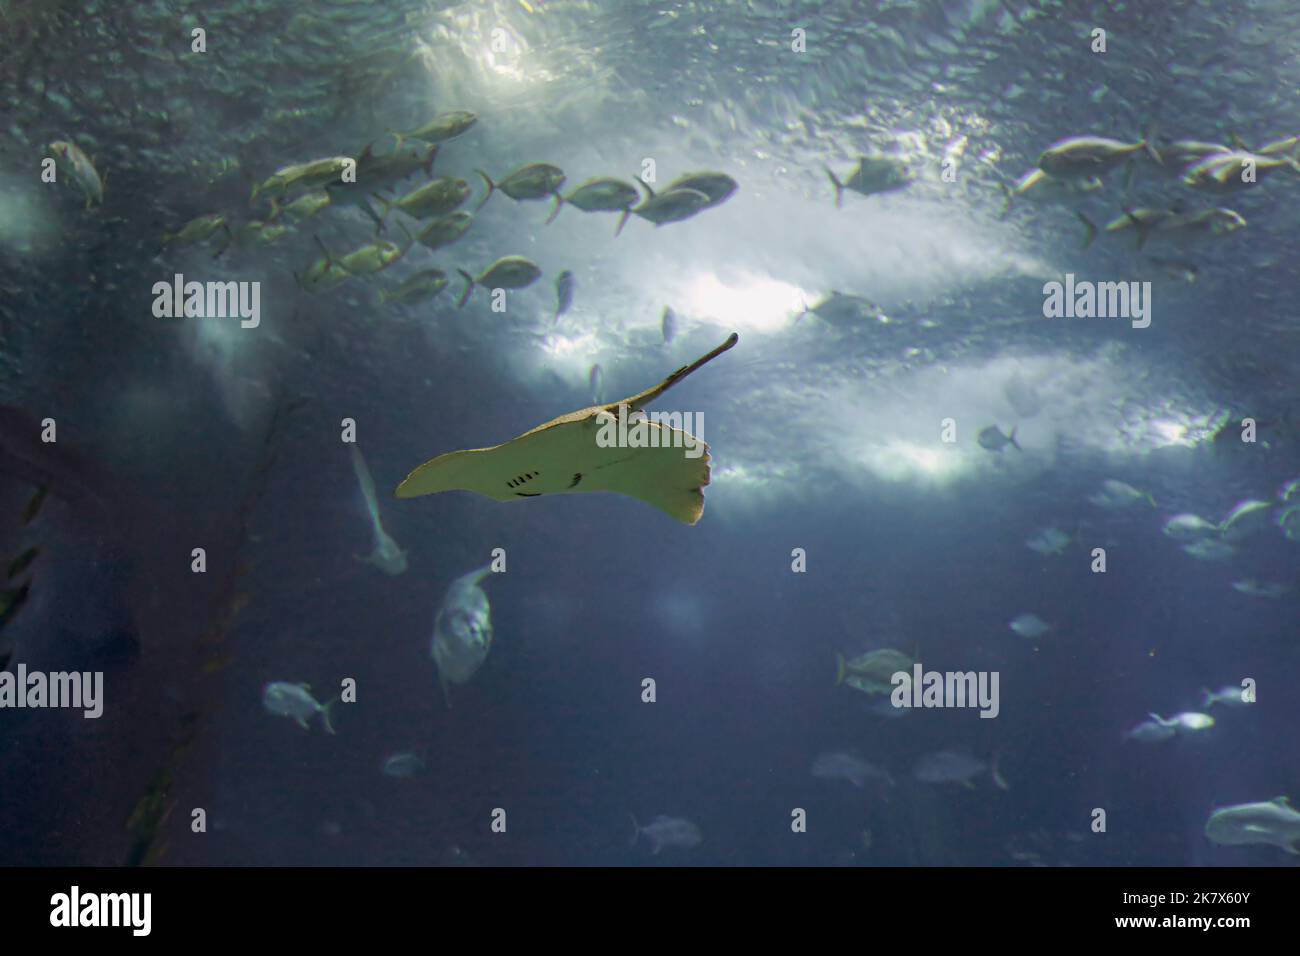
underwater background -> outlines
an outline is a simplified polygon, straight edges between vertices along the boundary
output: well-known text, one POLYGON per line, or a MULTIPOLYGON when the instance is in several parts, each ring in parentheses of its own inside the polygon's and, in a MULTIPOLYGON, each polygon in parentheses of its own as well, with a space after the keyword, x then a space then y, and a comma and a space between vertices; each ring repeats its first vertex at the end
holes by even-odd
MULTIPOLYGON (((1299 133, 1300 10, 1285 2, 549 2, 28 2, 0 0, 0 535, 5 560, 38 550, 7 582, 0 657, 10 668, 104 672, 104 712, 0 709, 0 864, 1295 866, 1279 845, 1216 846, 1204 831, 1216 808, 1300 794, 1298 617, 1300 426, 1294 167, 1226 196, 1201 193, 1139 151, 1066 202, 1030 203, 1008 195, 1050 145, 1077 136, 1257 145, 1299 133), (394 149, 395 137, 449 111, 472 111, 475 124, 440 144, 431 175, 462 177, 481 201, 485 181, 538 161, 564 170, 563 196, 590 178, 722 171, 739 185, 727 200, 674 223, 599 213, 492 194, 460 241, 434 251, 405 241, 392 211, 382 237, 408 248, 392 268, 312 294, 301 278, 322 255, 373 243, 377 228, 358 205, 325 209, 265 244, 164 241, 196 217, 222 213, 231 232, 266 212, 249 193, 288 163, 394 149), (702 414, 713 465, 703 518, 692 527, 626 495, 573 495, 504 504, 464 492, 396 501, 391 492, 413 468, 443 452, 496 445, 567 412, 641 392, 736 331, 740 343, 667 393, 658 407, 702 414), (837 663, 890 647, 937 671, 999 673, 999 715, 943 708, 899 713, 837 674, 837 663), (490 562, 497 548, 508 565, 483 583, 495 636, 485 662, 445 703, 429 642, 451 581, 490 562), (1149 327, 1120 318, 1044 318, 1044 286, 1070 273, 1082 280, 1151 282, 1149 327), (153 287, 180 272, 187 280, 260 282, 261 320, 155 316, 153 287), (1247 227, 1187 245, 1134 242, 1125 209, 1235 209, 1247 227), (341 434, 348 418, 374 477, 383 527, 407 554, 396 575, 370 565, 372 523, 341 434), (528 257, 543 275, 494 312, 483 289, 457 309, 463 279, 505 255, 528 257), (323 703, 351 678, 356 695, 304 729, 262 707, 268 682, 306 683, 323 703), (102 202, 40 174, 51 142, 75 142, 102 179, 102 202), (1207 712, 1214 725, 1152 743, 1126 736, 1150 715, 1207 712), (450 284, 426 302, 380 301, 407 275, 436 266, 450 284), (997 770, 939 782, 918 777, 918 760, 958 753, 997 770), (849 178, 862 156, 884 157, 906 182, 862 196, 849 178), (640 830, 660 815, 692 821, 701 837, 662 847, 640 830), (1201 695, 1249 679, 1257 690, 1249 707, 1205 706, 1201 695), (874 767, 866 782, 812 771, 826 753, 874 767), (1202 515, 1214 528, 1189 543, 1165 524, 1179 514, 1202 515), (58 454, 32 438, 44 418, 58 422, 58 454), (572 305, 557 316, 557 276, 573 273, 572 305), (992 450, 976 437, 993 425, 1019 444, 992 450), (1031 639, 1008 626, 1028 613, 1049 628, 1031 639), (1232 517, 1247 500, 1268 504, 1248 528, 1232 517), (1080 218, 1121 226, 1090 243, 1080 218), (1122 482, 1141 497, 1117 503, 1105 482, 1122 482)), ((388 199, 429 180, 416 171, 388 199)))

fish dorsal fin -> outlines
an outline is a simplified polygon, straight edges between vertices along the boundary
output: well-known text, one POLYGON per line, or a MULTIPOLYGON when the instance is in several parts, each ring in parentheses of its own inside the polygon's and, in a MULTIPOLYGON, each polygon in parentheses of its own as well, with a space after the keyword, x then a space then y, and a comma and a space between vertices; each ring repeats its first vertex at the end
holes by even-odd
POLYGON ((1271 802, 1276 805, 1289 808, 1291 807, 1289 796, 1283 795, 1274 798, 1271 802))
POLYGON ((460 580, 465 581, 474 586, 478 586, 484 579, 492 573, 492 564, 489 563, 481 568, 470 572, 462 577, 460 580))
POLYGON ((738 333, 733 332, 722 344, 694 362, 677 369, 658 385, 623 400, 606 406, 605 410, 615 415, 620 405, 627 405, 629 412, 639 410, 677 383, 715 358, 736 345, 738 341, 738 333))

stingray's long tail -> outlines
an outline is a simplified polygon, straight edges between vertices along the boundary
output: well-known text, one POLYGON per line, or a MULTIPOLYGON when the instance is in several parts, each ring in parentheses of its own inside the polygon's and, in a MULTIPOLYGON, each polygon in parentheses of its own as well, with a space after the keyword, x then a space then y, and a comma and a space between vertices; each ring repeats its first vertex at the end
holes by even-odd
POLYGON ((738 341, 738 333, 734 332, 722 344, 696 361, 673 372, 661 383, 627 400, 626 403, 629 407, 629 412, 640 409, 687 376, 736 345, 738 341))

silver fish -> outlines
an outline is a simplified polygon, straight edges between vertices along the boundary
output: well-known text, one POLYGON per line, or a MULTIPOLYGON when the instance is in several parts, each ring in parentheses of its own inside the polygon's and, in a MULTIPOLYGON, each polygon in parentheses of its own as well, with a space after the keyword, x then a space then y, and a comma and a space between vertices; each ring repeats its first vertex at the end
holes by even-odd
POLYGON ((282 167, 261 183, 254 187, 250 200, 250 205, 255 204, 259 195, 271 193, 283 197, 291 190, 311 191, 325 187, 331 183, 340 182, 344 171, 355 166, 352 157, 334 156, 303 163, 282 167))
POLYGON ((575 279, 571 271, 565 270, 558 275, 556 280, 557 306, 555 317, 557 321, 571 306, 575 289, 575 279))
POLYGON ((1140 152, 1145 152, 1159 164, 1162 159, 1145 137, 1134 144, 1102 137, 1083 136, 1064 139, 1052 145, 1040 155, 1037 166, 1057 179, 1082 179, 1101 175, 1128 160, 1140 152))
POLYGON ((980 431, 977 436, 977 442, 984 449, 995 452, 1000 452, 1009 444, 1019 450, 1023 450, 1016 440, 1016 427, 1012 428, 1009 434, 1004 435, 996 425, 991 425, 980 431))
POLYGON ((708 195, 698 190, 690 189, 676 189, 657 194, 639 179, 648 195, 645 201, 631 210, 632 213, 658 226, 691 218, 711 204, 708 195))
POLYGON ((665 306, 663 312, 661 320, 661 330, 664 344, 670 344, 676 334, 678 329, 678 317, 671 307, 665 306))
POLYGON ((506 256, 492 263, 477 279, 461 268, 457 270, 466 281, 466 288, 457 304, 460 308, 466 303, 476 285, 483 285, 489 288, 519 289, 531 285, 541 277, 541 269, 528 258, 517 256, 506 256))
POLYGON ((1119 509, 1128 507, 1140 501, 1144 501, 1153 507, 1156 503, 1149 493, 1143 492, 1124 482, 1113 479, 1107 479, 1102 482, 1101 490, 1087 499, 1093 504, 1108 509, 1119 509))
POLYGON ((1300 855, 1300 813, 1293 809, 1287 797, 1281 796, 1270 801, 1233 805, 1217 809, 1211 814, 1205 826, 1205 833, 1210 840, 1220 845, 1274 845, 1293 855, 1300 855))
POLYGON ((335 261, 332 255, 317 236, 316 241, 323 254, 321 258, 312 263, 301 275, 294 274, 298 283, 306 292, 314 294, 331 290, 352 277, 350 273, 335 261))
POLYGON ((1171 210, 1138 209, 1127 212, 1104 227, 1107 233, 1115 233, 1133 229, 1137 232, 1137 248, 1142 249, 1149 240, 1171 241, 1185 244, 1190 241, 1226 236, 1246 226, 1246 219, 1234 210, 1217 207, 1184 214, 1171 210))
POLYGON ((1216 691, 1202 689, 1202 708, 1207 709, 1216 705, 1232 707, 1247 706, 1255 702, 1253 695, 1254 691, 1247 692, 1246 688, 1239 685, 1227 685, 1216 691))
POLYGON ((1181 140, 1162 144, 1157 149, 1167 171, 1181 176, 1187 167, 1215 154, 1233 152, 1230 147, 1222 144, 1204 141, 1181 140))
POLYGON ((895 785, 894 779, 888 772, 869 763, 854 754, 841 752, 819 754, 814 760, 811 771, 813 776, 821 779, 844 780, 861 789, 868 781, 876 781, 891 786, 895 785))
POLYGON ((1028 639, 1036 639, 1051 630, 1051 626, 1034 614, 1027 612, 1019 615, 1010 622, 1008 626, 1021 637, 1028 639))
POLYGON ((166 233, 164 237, 164 244, 188 244, 205 242, 219 231, 228 229, 226 218, 223 214, 213 214, 195 218, 187 223, 175 232, 166 233))
POLYGON ((635 846, 638 839, 643 836, 650 841, 652 848, 652 855, 656 855, 665 847, 689 849, 699 845, 703 838, 700 828, 692 822, 686 819, 659 815, 644 827, 640 826, 633 815, 634 834, 631 845, 635 846))
POLYGON ((633 208, 641 197, 637 189, 622 180, 611 178, 598 178, 586 181, 565 198, 556 191, 554 207, 546 222, 550 223, 557 217, 563 204, 567 203, 585 212, 617 211, 622 213, 615 234, 619 235, 633 208))
POLYGON ((1231 545, 1221 541, 1212 539, 1203 539, 1183 546, 1182 550, 1196 559, 1206 561, 1222 561, 1232 557, 1236 553, 1236 549, 1231 545))
POLYGON ((1300 166, 1294 158, 1265 156, 1242 151, 1234 151, 1226 153, 1214 153, 1185 170, 1182 182, 1187 186, 1221 194, 1236 192, 1254 186, 1268 174, 1280 169, 1300 170, 1300 166), (1255 180, 1247 180, 1244 175, 1247 169, 1253 169, 1255 180))
POLYGON ((232 245, 240 249, 249 249, 271 244, 289 232, 291 228, 281 223, 257 220, 251 220, 232 232, 226 228, 227 239, 214 254, 213 259, 222 256, 232 245))
POLYGON ((438 672, 439 681, 447 707, 451 707, 448 683, 463 684, 469 681, 483 664, 492 644, 493 632, 489 602, 479 583, 492 571, 489 565, 458 577, 449 587, 435 619, 431 650, 438 672))
POLYGON ((473 221, 472 214, 459 210, 432 220, 416 234, 415 240, 430 250, 435 250, 458 241, 469 229, 473 221))
POLYGON ((337 264, 352 276, 369 275, 387 268, 399 260, 407 250, 388 240, 378 240, 359 248, 337 260, 337 264))
POLYGON ((407 571, 406 552, 388 535, 382 523, 373 479, 356 442, 351 442, 350 449, 354 473, 358 481, 371 525, 374 542, 372 553, 367 557, 356 559, 369 563, 390 576, 395 576, 407 571))
POLYGON ((909 185, 913 178, 906 163, 898 158, 877 155, 861 157, 857 165, 843 182, 827 167, 826 172, 835 190, 837 208, 841 207, 845 188, 865 196, 894 191, 909 185))
POLYGON ((1268 525, 1272 507, 1270 502, 1253 499, 1247 499, 1237 504, 1219 526, 1219 532, 1223 539, 1230 542, 1239 541, 1265 530, 1268 525))
POLYGON ((1026 546, 1038 553, 1044 555, 1060 555, 1071 541, 1071 537, 1053 526, 1042 530, 1030 538, 1026 540, 1026 546))
POLYGON ((483 169, 477 171, 488 189, 479 204, 480 208, 497 189, 516 201, 544 199, 556 195, 565 180, 565 175, 561 169, 553 165, 545 163, 535 163, 518 168, 498 182, 494 182, 483 169))
POLYGON ((964 753, 949 751, 941 751, 921 757, 916 763, 913 773, 914 777, 922 782, 942 784, 947 783, 960 783, 968 787, 973 787, 972 780, 986 772, 990 773, 995 785, 1004 790, 1010 789, 1000 773, 996 756, 991 766, 984 761, 964 753))
POLYGON ((1093 176, 1080 179, 1056 179, 1037 167, 1023 174, 1012 187, 1003 186, 1005 194, 1005 203, 1001 215, 1005 217, 1013 201, 1023 199, 1038 203, 1065 202, 1076 200, 1102 188, 1103 184, 1099 177, 1093 176))
POLYGON ((666 187, 666 192, 678 189, 692 189, 703 193, 710 199, 705 209, 717 206, 729 199, 738 189, 738 183, 728 174, 717 172, 696 172, 680 176, 666 187))
POLYGON ((291 717, 304 730, 309 729, 309 721, 319 715, 326 731, 332 734, 336 733, 331 720, 331 709, 338 697, 324 705, 319 704, 310 692, 310 685, 301 683, 272 682, 265 685, 263 689, 262 700, 263 707, 273 715, 291 717))
POLYGON ((414 139, 435 144, 447 141, 463 134, 476 124, 478 118, 474 113, 466 111, 450 111, 438 115, 423 125, 412 131, 405 133, 393 133, 400 147, 405 140, 414 139))
POLYGON ((332 201, 330 193, 326 190, 317 190, 303 194, 287 204, 282 205, 277 197, 271 199, 271 212, 268 217, 268 221, 275 221, 282 215, 287 216, 289 220, 295 223, 299 223, 312 217, 331 205, 332 201))
POLYGON ((1232 582, 1233 589, 1249 596, 1270 599, 1278 599, 1292 592, 1295 588, 1288 584, 1277 582, 1260 582, 1253 579, 1245 579, 1232 582))
POLYGON ((424 185, 395 201, 390 201, 378 195, 373 196, 383 206, 385 220, 392 209, 397 209, 414 218, 421 219, 443 216, 455 210, 467 200, 471 193, 469 185, 462 179, 451 177, 442 177, 424 185))
POLYGON ((426 768, 426 764, 423 758, 413 752, 400 752, 391 755, 385 760, 382 769, 384 775, 396 778, 409 778, 424 772, 426 768))
POLYGON ((434 268, 428 268, 414 273, 392 291, 380 291, 380 304, 390 301, 408 304, 427 300, 439 294, 449 283, 444 271, 434 268))
POLYGON ((1125 738, 1139 743, 1150 744, 1160 743, 1168 740, 1175 736, 1177 731, 1173 725, 1153 713, 1148 720, 1137 724, 1125 734, 1125 738))
POLYGON ((87 209, 96 204, 102 204, 104 192, 104 181, 88 155, 72 142, 66 141, 53 141, 47 147, 53 155, 56 168, 71 180, 85 196, 87 209))
POLYGON ((1185 542, 1192 542, 1216 535, 1219 531, 1219 526, 1197 515, 1189 513, 1181 513, 1171 517, 1164 522, 1162 530, 1165 535, 1178 541, 1185 542))

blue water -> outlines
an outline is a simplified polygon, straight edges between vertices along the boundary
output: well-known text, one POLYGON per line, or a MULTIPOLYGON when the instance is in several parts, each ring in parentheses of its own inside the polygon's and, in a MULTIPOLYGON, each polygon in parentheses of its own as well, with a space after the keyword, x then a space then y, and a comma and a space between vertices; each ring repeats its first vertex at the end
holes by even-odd
POLYGON ((1215 808, 1300 794, 1296 541, 1285 536, 1279 487, 1300 473, 1291 168, 1229 196, 1197 193, 1143 157, 1106 173, 1104 189, 1064 204, 1005 203, 1005 191, 1052 143, 1073 135, 1263 143, 1295 133, 1298 13, 1285 3, 1152 5, 1101 3, 292 3, 285 1, 140 6, 9 3, 0 71, 0 404, 0 555, 37 547, 27 599, 0 628, 0 658, 33 669, 103 672, 105 714, 0 709, 0 817, 0 863, 636 865, 1295 865, 1278 846, 1215 846, 1203 831, 1215 808), (162 245, 163 234, 213 211, 247 222, 251 187, 288 163, 345 154, 453 108, 476 112, 475 127, 441 147, 434 173, 479 181, 540 160, 564 168, 567 193, 589 177, 722 170, 740 185, 726 203, 663 226, 567 208, 548 226, 549 203, 491 197, 462 241, 313 297, 294 281, 321 253, 371 242, 375 227, 357 208, 328 209, 263 249, 162 245), (495 445, 565 412, 641 392, 735 332, 740 343, 667 393, 653 407, 702 413, 713 462, 703 518, 692 528, 629 496, 577 494, 503 503, 461 492, 397 501, 390 493, 415 466, 446 451, 495 445), (946 708, 882 717, 877 699, 836 681, 836 658, 892 646, 934 670, 998 672, 1000 715, 946 708), (507 569, 486 579, 495 637, 483 667, 444 704, 430 650, 435 615, 452 580, 489 561, 504 548, 507 569), (1085 251, 1077 211, 1101 225, 1137 206, 1188 211, 1218 204, 1242 213, 1246 229, 1184 247, 1104 235, 1085 251), (1043 318, 1044 285, 1069 273, 1084 281, 1151 281, 1152 320, 1043 318), (189 280, 260 282, 261 320, 153 317, 153 284, 189 280), (1269 521, 1220 562, 1196 559, 1161 530, 1180 511, 1218 522, 1247 498, 1270 502, 1269 521), (339 433, 350 418, 377 484, 383 523, 410 561, 395 577, 357 561, 372 548, 368 516, 339 433), (1201 710, 1200 691, 1255 680, 1256 704, 1210 710, 1215 726, 1150 746, 1123 737, 1148 715, 1201 710), (306 682, 325 701, 351 679, 356 698, 335 705, 336 736, 268 713, 259 702, 268 681, 306 682), (482 290, 459 310, 460 278, 506 255, 529 256, 544 275, 496 313, 482 290), (74 140, 105 176, 104 202, 89 209, 71 182, 41 183, 40 160, 52 140, 74 140), (864 154, 895 156, 915 177, 904 190, 835 202, 827 166, 842 180, 864 154), (997 762, 1006 786, 918 781, 916 760, 942 750, 997 762), (430 266, 448 273, 450 287, 421 305, 380 304, 377 291, 430 266), (849 751, 892 775, 893 786, 814 777, 816 755, 849 751), (694 821, 704 841, 657 852, 632 829, 661 814, 694 821), (1107 478, 1126 482, 1155 500, 1112 511, 1088 502, 1107 478), (1072 536, 1062 555, 1038 555, 1024 541, 1047 526, 1072 536), (67 460, 32 444, 32 423, 53 417, 67 460), (391 753, 420 754, 426 770, 401 780, 380 772, 391 753), (1015 430, 1021 449, 985 450, 974 439, 988 425, 1015 430), (1279 598, 1250 597, 1231 585, 1251 578, 1291 588, 1279 598), (576 275, 573 309, 555 319, 555 278, 576 275), (1007 626, 1027 611, 1053 626, 1031 641, 1007 626), (206 26, 208 53, 191 53, 189 29, 206 26), (30 521, 23 511, 42 485, 53 492, 30 521), (680 317, 671 342, 660 330, 665 305, 680 317), (1088 49, 1094 26, 1109 31, 1106 54, 1088 49), (1238 441, 1243 417, 1258 421, 1258 442, 1238 441))

